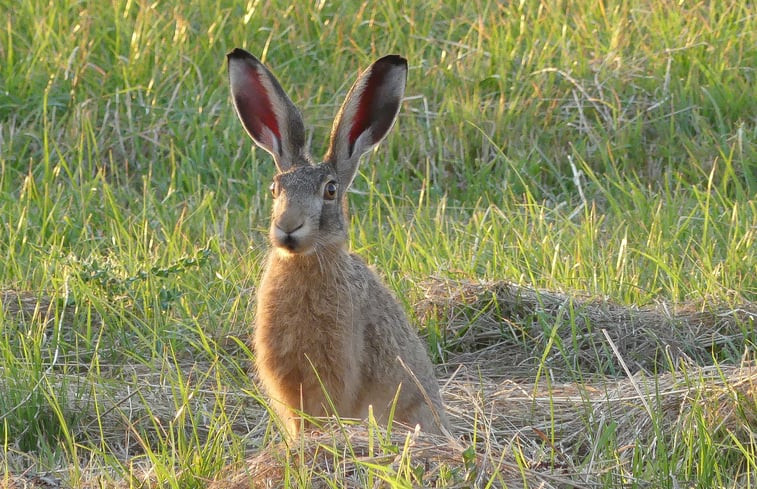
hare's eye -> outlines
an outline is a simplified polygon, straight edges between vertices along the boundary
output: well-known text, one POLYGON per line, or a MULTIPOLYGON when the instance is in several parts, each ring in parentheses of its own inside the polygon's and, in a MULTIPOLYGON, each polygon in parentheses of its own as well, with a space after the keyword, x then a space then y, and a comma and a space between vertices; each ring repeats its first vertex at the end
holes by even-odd
POLYGON ((329 181, 324 188, 324 198, 328 200, 335 200, 337 193, 337 183, 334 181, 329 181))
POLYGON ((270 191, 273 197, 276 198, 279 192, 279 189, 277 184, 274 180, 274 182, 272 182, 269 188, 270 191))

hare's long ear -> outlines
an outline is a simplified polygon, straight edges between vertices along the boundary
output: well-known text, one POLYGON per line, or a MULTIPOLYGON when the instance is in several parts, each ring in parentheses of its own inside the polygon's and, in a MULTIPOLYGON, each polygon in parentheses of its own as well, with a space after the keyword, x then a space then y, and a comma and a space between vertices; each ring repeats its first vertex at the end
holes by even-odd
POLYGON ((356 173, 360 156, 380 142, 392 127, 396 119, 404 93, 407 77, 407 60, 397 55, 388 55, 376 61, 360 75, 348 94, 334 122, 329 149, 325 160, 335 166, 342 190, 346 190, 352 182, 356 173))
POLYGON ((283 172, 294 166, 304 164, 308 161, 306 155, 304 125, 300 113, 286 94, 272 73, 256 58, 245 50, 237 48, 227 54, 229 80, 234 106, 243 125, 256 144, 270 153, 273 157, 279 172, 283 172))

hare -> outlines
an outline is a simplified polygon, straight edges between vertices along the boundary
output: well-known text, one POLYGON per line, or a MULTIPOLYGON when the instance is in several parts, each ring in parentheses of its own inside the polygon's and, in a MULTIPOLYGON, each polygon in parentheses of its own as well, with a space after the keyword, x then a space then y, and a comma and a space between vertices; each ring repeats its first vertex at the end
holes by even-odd
POLYGON ((253 337, 256 367, 263 386, 289 437, 295 437, 307 423, 300 415, 318 417, 336 414, 342 417, 365 419, 371 405, 375 418, 386 424, 393 408, 395 420, 430 433, 440 433, 447 424, 437 382, 428 353, 394 296, 362 259, 348 250, 347 192, 357 172, 360 157, 384 139, 397 118, 407 79, 407 60, 395 54, 381 58, 361 74, 349 92, 333 124, 329 148, 323 162, 315 165, 305 145, 305 131, 301 114, 283 90, 275 77, 257 58, 240 48, 227 54, 231 93, 237 114, 254 142, 272 155, 277 171, 270 188, 274 200, 269 237, 271 245, 257 293, 256 325, 253 337))

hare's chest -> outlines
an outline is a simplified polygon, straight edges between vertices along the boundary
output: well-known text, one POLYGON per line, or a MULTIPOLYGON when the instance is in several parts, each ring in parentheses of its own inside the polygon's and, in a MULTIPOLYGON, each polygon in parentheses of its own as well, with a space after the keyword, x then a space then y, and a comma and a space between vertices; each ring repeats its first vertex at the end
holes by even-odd
POLYGON ((342 284, 338 277, 329 280, 300 273, 293 276, 283 277, 279 271, 264 274, 261 281, 258 296, 256 327, 256 343, 265 348, 269 349, 271 354, 296 362, 317 356, 326 360, 331 356, 331 352, 349 348, 355 336, 356 319, 360 309, 361 300, 355 297, 348 284, 342 284))

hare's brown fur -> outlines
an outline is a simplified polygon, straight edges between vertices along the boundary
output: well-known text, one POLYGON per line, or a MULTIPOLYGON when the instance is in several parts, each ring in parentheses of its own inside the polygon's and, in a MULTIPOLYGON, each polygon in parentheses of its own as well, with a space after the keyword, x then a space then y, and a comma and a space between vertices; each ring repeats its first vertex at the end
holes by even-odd
POLYGON ((274 201, 270 237, 272 245, 258 290, 254 350, 259 377, 289 435, 298 434, 302 422, 299 411, 313 418, 335 414, 348 418, 367 418, 370 405, 377 420, 385 423, 394 408, 394 419, 410 426, 419 424, 425 432, 439 432, 446 422, 438 386, 426 349, 394 296, 361 258, 347 251, 346 191, 357 171, 360 155, 381 140, 394 123, 404 88, 407 65, 401 57, 383 57, 362 74, 348 96, 334 125, 330 150, 325 162, 314 166, 304 147, 301 117, 269 71, 250 54, 237 49, 229 55, 229 72, 237 113, 255 142, 273 155, 278 171, 273 183, 274 201))
POLYGON ((276 251, 270 253, 258 295, 257 325, 254 340, 258 372, 272 399, 276 410, 291 432, 297 433, 300 424, 294 410, 299 409, 312 416, 332 414, 326 393, 337 412, 343 417, 366 418, 370 403, 379 420, 384 422, 399 386, 399 395, 395 410, 397 420, 410 425, 420 424, 425 431, 438 431, 438 426, 424 396, 402 364, 410 369, 424 388, 439 416, 443 416, 436 380, 425 350, 396 300, 360 258, 342 249, 335 249, 322 256, 284 256, 276 251), (324 287, 313 287, 314 282, 324 287))

